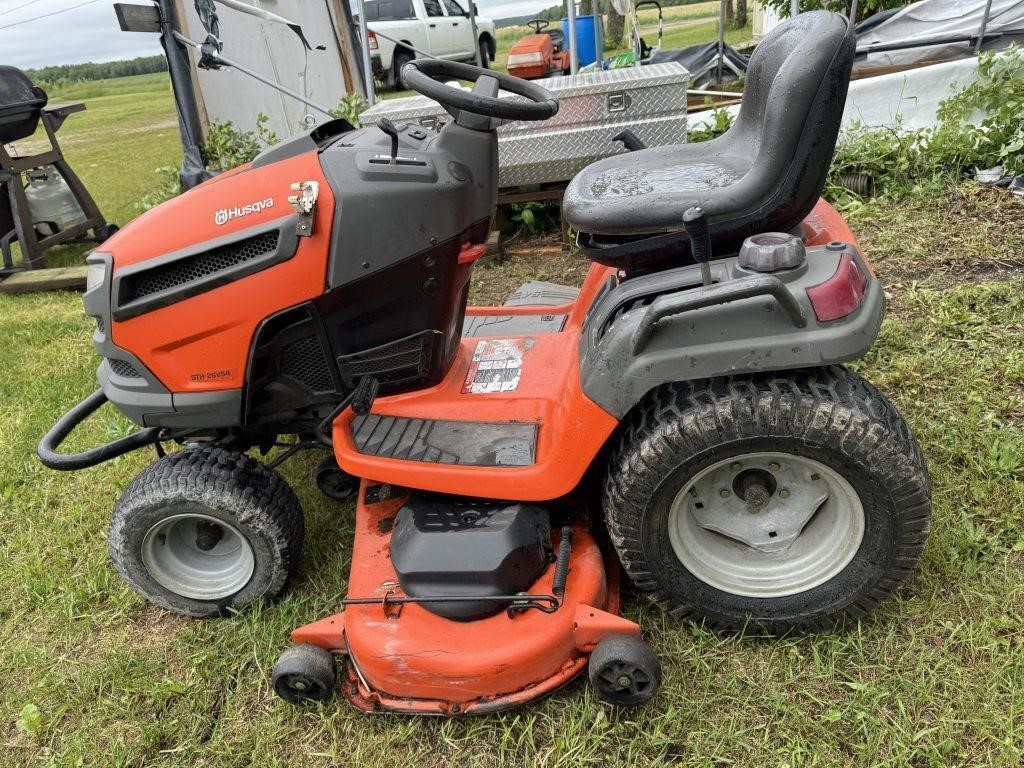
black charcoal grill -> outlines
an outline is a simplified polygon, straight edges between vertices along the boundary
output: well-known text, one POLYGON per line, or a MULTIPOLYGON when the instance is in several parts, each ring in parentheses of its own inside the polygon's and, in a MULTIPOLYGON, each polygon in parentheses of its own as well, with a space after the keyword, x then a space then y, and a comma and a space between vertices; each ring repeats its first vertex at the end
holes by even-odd
POLYGON ((45 268, 45 251, 52 246, 74 242, 102 242, 110 235, 112 227, 105 220, 88 191, 63 156, 55 134, 70 114, 86 109, 83 103, 49 104, 44 90, 34 85, 24 72, 12 66, 0 65, 0 249, 3 259, 3 275, 16 271, 10 247, 15 240, 19 242, 26 268, 45 268), (53 169, 65 180, 84 214, 83 221, 70 227, 44 235, 37 232, 25 191, 26 174, 41 169, 53 169), (48 150, 31 156, 20 156, 6 145, 29 138, 37 131, 41 122, 51 145, 48 150))

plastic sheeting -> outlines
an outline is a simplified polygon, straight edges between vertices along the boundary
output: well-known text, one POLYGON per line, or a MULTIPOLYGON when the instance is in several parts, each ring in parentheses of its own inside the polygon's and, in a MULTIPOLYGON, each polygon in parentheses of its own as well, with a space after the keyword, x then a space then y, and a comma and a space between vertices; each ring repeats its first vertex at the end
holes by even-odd
MULTIPOLYGON (((843 117, 842 130, 846 131, 858 123, 871 127, 901 127, 907 130, 933 126, 936 122, 936 112, 940 102, 952 94, 951 85, 955 83, 959 88, 977 79, 977 59, 973 57, 904 71, 851 81, 843 117)), ((689 114, 690 131, 713 123, 713 109, 689 114)), ((739 105, 723 107, 735 117, 739 110, 739 105)))
MULTIPOLYGON (((870 45, 923 40, 941 37, 978 35, 986 7, 986 0, 922 0, 895 11, 873 25, 870 18, 858 25, 858 50, 870 45)), ((969 55, 972 49, 969 43, 952 43, 943 45, 910 48, 894 51, 871 53, 857 59, 854 72, 928 61, 933 62, 951 60, 969 55)), ((1024 3, 1020 0, 992 0, 986 33, 1024 33, 1024 3)), ((1005 39, 992 42, 984 47, 1004 47, 1009 41, 1005 39)))
MULTIPOLYGON (((692 83, 691 87, 703 87, 717 78, 718 42, 711 42, 682 49, 657 51, 651 58, 651 63, 678 62, 691 73, 692 83)), ((723 78, 726 82, 737 79, 736 72, 745 72, 750 58, 740 53, 727 44, 724 48, 723 78)))

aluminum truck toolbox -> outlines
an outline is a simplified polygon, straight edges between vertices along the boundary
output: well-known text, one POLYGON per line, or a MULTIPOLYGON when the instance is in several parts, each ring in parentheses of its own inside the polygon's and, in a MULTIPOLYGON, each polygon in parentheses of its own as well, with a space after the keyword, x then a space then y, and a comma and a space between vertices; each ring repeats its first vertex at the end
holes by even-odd
MULTIPOLYGON (((504 188, 525 185, 567 181, 590 162, 625 151, 611 139, 621 130, 629 128, 649 146, 686 142, 686 91, 689 79, 688 71, 676 62, 662 64, 618 69, 572 76, 554 77, 535 81, 552 92, 561 101, 558 114, 543 123, 513 122, 499 128, 499 187, 504 188)), ((436 102, 426 97, 417 96, 381 102, 361 114, 361 122, 367 126, 382 116, 397 121, 415 122, 432 127, 451 118, 436 102)), ((502 98, 519 98, 503 93, 502 98)))

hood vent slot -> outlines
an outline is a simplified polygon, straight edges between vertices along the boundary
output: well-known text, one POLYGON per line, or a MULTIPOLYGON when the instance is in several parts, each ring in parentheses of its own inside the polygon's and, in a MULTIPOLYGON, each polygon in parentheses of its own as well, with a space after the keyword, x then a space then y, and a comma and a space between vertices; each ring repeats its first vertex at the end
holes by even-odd
POLYGON ((135 301, 163 291, 194 282, 276 251, 280 232, 275 229, 222 246, 132 275, 128 280, 124 297, 126 302, 135 301))

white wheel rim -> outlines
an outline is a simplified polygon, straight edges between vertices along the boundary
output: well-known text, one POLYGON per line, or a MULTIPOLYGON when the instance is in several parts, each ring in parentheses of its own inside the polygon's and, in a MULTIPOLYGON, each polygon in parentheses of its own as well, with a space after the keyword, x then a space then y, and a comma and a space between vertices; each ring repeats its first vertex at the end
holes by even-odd
POLYGON ((850 483, 833 469, 813 459, 784 452, 758 452, 723 459, 700 472, 674 497, 668 518, 670 543, 681 564, 698 579, 717 589, 739 596, 769 598, 793 595, 809 590, 831 580, 853 560, 863 540, 865 521, 862 502, 850 483), (765 505, 752 511, 737 490, 737 477, 744 473, 772 479, 761 487, 774 487, 765 505))
POLYGON ((189 598, 208 601, 222 599, 235 594, 248 584, 255 569, 255 559, 251 545, 236 527, 217 518, 201 514, 180 514, 165 518, 151 527, 143 539, 141 557, 148 572, 157 583, 174 593, 189 598), (198 527, 204 524, 218 526, 222 535, 210 549, 202 550, 197 543, 198 527))

